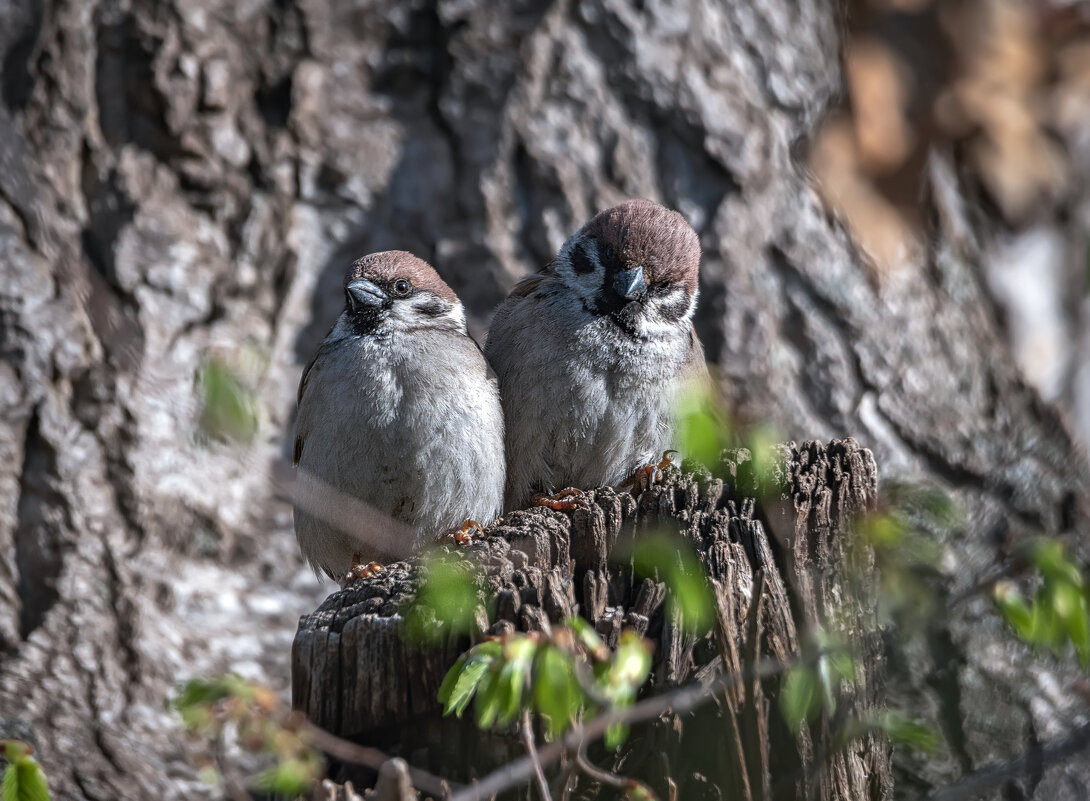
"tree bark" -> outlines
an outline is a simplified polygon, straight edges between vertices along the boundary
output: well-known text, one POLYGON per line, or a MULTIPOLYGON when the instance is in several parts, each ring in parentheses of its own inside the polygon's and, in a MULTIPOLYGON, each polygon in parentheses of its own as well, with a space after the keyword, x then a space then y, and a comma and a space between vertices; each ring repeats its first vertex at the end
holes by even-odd
MULTIPOLYGON (((651 692, 661 692, 695 680, 707 681, 722 671, 742 675, 766 657, 789 664, 816 627, 828 625, 853 637, 861 674, 840 701, 859 717, 875 711, 883 678, 878 641, 876 572, 852 532, 851 523, 876 508, 877 472, 871 453, 845 440, 780 447, 770 496, 758 504, 759 483, 748 450, 730 454, 713 476, 706 469, 668 469, 663 482, 635 498, 607 487, 590 492, 588 507, 568 514, 540 509, 511 513, 489 529, 487 538, 457 550, 481 576, 484 589, 476 637, 518 631, 545 631, 575 615, 586 617, 609 645, 614 647, 623 628, 633 629, 655 643, 651 692), (668 585, 633 571, 633 545, 656 532, 677 532, 697 550, 715 591, 718 630, 702 638, 687 632, 681 619, 668 612, 668 585)), ((438 643, 416 641, 405 634, 405 614, 425 576, 417 563, 398 563, 329 597, 315 613, 302 619, 293 650, 293 701, 313 723, 340 735, 385 749, 439 775, 465 783, 523 754, 519 738, 511 731, 481 733, 471 719, 443 718, 436 696, 442 678, 469 641, 452 637, 438 643)), ((744 682, 692 714, 671 713, 652 725, 639 727, 616 755, 593 749, 603 766, 648 783, 664 798, 806 799, 857 801, 892 797, 888 743, 870 734, 847 750, 836 745, 829 717, 797 736, 788 731, 777 706, 781 676, 744 682)), ((347 770, 360 786, 369 777, 347 770)), ((591 797, 584 779, 579 797, 591 797)), ((529 785, 516 795, 531 798, 529 785)))
MULTIPOLYGON (((72 799, 195 798, 206 794, 164 703, 176 679, 231 669, 284 685, 295 615, 313 609, 320 594, 298 560, 283 492, 265 469, 284 463, 298 374, 337 311, 344 263, 368 251, 398 246, 430 259, 467 304, 473 333, 480 336, 496 303, 522 274, 539 267, 593 211, 628 196, 651 196, 684 212, 704 245, 698 330, 738 418, 775 423, 786 438, 854 436, 874 452, 886 478, 930 478, 951 491, 962 509, 963 523, 945 542, 943 603, 993 571, 1008 543, 1035 531, 1086 535, 1087 469, 1055 411, 1022 383, 981 271, 1007 230, 956 155, 940 148, 931 158, 923 218, 933 222, 925 247, 906 270, 878 274, 819 202, 803 162, 819 121, 844 93, 845 4, 832 0, 543 2, 264 0, 0 0, 0 659, 0 730, 33 738, 57 796, 72 799), (258 437, 244 447, 207 440, 194 375, 213 356, 229 363, 260 401, 258 437)), ((900 758, 900 785, 919 795, 963 773, 1061 738, 1081 712, 1076 670, 1016 646, 982 599, 950 611, 921 649, 890 642, 896 701, 922 712, 941 728, 948 746, 938 759, 900 758)), ((1075 757, 1002 791, 1033 799, 1081 799, 1090 785, 1090 761, 1075 757)), ((1072 243, 1089 206, 1074 196, 1043 211, 1072 243)), ((1083 149, 1071 148, 1076 178, 1090 163, 1083 149)))

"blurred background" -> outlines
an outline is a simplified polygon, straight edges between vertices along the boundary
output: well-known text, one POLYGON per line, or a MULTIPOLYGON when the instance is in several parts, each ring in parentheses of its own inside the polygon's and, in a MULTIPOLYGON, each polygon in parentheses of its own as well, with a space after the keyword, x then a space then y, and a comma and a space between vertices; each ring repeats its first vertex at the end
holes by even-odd
MULTIPOLYGON (((966 522, 945 544, 946 593, 956 594, 992 569, 1012 540, 1035 531, 1087 540, 1090 416, 1090 3, 1061 0, 511 0, 0 0, 0 727, 0 735, 34 740, 59 798, 199 798, 206 794, 164 701, 176 680, 230 669, 285 690, 295 624, 332 589, 304 569, 290 525, 290 432, 300 371, 342 306, 341 277, 348 262, 372 250, 405 248, 430 261, 468 306, 471 332, 481 340, 493 308, 521 276, 544 265, 562 242, 596 211, 628 197, 651 197, 684 213, 704 245, 698 328, 736 420, 772 423, 793 440, 853 436, 876 453, 881 479, 928 478, 955 495, 966 522)), ((1087 712, 1078 673, 1027 662, 1015 643, 997 647, 999 622, 969 603, 919 650, 897 656, 898 694, 940 726, 949 746, 939 759, 901 766, 901 785, 921 793, 969 769, 1061 735, 1087 712)), ((1047 799, 1090 783, 1090 761, 1076 759, 1040 775, 1021 797, 1047 799)))

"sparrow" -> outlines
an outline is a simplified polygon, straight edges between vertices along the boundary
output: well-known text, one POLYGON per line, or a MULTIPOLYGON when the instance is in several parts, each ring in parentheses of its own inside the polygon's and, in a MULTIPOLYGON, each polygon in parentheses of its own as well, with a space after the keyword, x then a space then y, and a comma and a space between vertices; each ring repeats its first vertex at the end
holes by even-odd
POLYGON ((299 471, 294 501, 295 530, 302 553, 314 568, 343 583, 379 568, 374 556, 406 556, 413 544, 474 521, 491 522, 501 513, 505 478, 503 416, 495 380, 490 377, 484 355, 467 331, 464 309, 457 296, 429 264, 405 251, 386 251, 365 256, 349 266, 344 279, 345 308, 302 373, 292 459, 299 471))
POLYGON ((709 382, 703 349, 691 322, 697 304, 700 245, 695 231, 680 214, 648 200, 630 200, 598 213, 565 243, 547 268, 522 280, 496 310, 484 351, 497 375, 505 414, 507 463, 506 509, 520 508, 531 502, 566 510, 579 504, 580 488, 639 483, 669 461, 666 451, 673 448, 675 400, 689 382, 709 382))

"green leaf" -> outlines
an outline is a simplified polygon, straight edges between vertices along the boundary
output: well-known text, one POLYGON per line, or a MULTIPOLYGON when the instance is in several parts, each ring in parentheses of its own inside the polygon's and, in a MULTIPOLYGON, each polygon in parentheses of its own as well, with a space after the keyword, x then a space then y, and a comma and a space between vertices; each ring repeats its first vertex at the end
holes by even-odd
POLYGON ((568 626, 573 630, 579 643, 597 660, 602 661, 609 659, 610 652, 608 648, 588 621, 581 617, 572 617, 567 620, 568 626))
POLYGON ((475 708, 478 728, 487 729, 493 726, 500 712, 503 701, 502 692, 497 679, 498 671, 489 670, 478 685, 475 701, 475 708))
POLYGON ((618 723, 609 727, 605 733, 603 742, 607 750, 615 750, 621 746, 626 740, 630 732, 630 728, 628 724, 622 723, 618 723))
POLYGON ((942 739, 936 731, 922 722, 914 721, 900 711, 887 710, 881 714, 878 720, 878 725, 887 735, 893 743, 917 751, 932 754, 938 751, 942 743, 942 739))
POLYGON ((51 801, 44 773, 38 763, 30 754, 29 746, 18 741, 4 741, 5 749, 5 756, 8 761, 0 786, 0 800, 5 801, 51 801))
MULTIPOLYGON (((454 680, 449 693, 448 699, 445 703, 444 714, 453 713, 460 717, 479 688, 482 681, 489 672, 493 663, 502 656, 502 647, 499 642, 490 641, 477 645, 466 655, 463 667, 454 680)), ((444 686, 447 682, 449 674, 444 680, 444 686)))
POLYGON ((1066 583, 1081 588, 1085 582, 1078 567, 1067 555, 1064 544, 1058 540, 1046 538, 1039 538, 1031 548, 1031 558, 1035 566, 1042 575, 1046 583, 1066 583))
POLYGON ((317 779, 319 765, 316 760, 294 759, 284 759, 274 766, 259 773, 255 778, 253 784, 253 788, 292 798, 307 795, 317 779))
POLYGON ((679 448, 686 458, 690 458, 705 466, 712 467, 718 464, 722 452, 728 445, 729 430, 728 417, 723 408, 704 384, 693 382, 680 393, 674 415, 675 428, 679 448))
POLYGON ((585 701, 584 694, 575 677, 571 656, 550 645, 540 648, 534 667, 533 691, 535 708, 545 719, 547 739, 554 740, 563 734, 574 721, 585 701))
POLYGON ((438 692, 437 698, 444 706, 444 714, 449 714, 451 710, 450 702, 452 698, 455 687, 461 674, 468 661, 468 656, 464 653, 447 672, 444 677, 438 692))
POLYGON ((616 697, 627 699, 634 698, 638 690, 649 677, 652 660, 651 649, 648 643, 633 631, 629 630, 622 633, 615 652, 610 669, 607 675, 608 690, 616 697))
POLYGON ((658 798, 652 790, 646 785, 640 782, 635 782, 626 790, 625 797, 626 801, 658 801, 658 798))
POLYGON ((688 632, 701 635, 709 631, 714 622, 715 600, 702 565, 689 542, 679 537, 670 537, 663 535, 653 535, 640 539, 635 545, 632 556, 634 568, 639 575, 646 577, 661 577, 666 583, 669 591, 667 601, 668 609, 672 615, 680 616, 681 627, 688 632))
POLYGON ((1029 642, 1034 642, 1035 620, 1034 611, 1014 585, 1008 582, 998 582, 993 589, 993 599, 1005 621, 1012 627, 1019 638, 1029 642))
POLYGON ((773 425, 760 425, 745 434, 746 446, 750 451, 753 468, 759 490, 762 495, 776 495, 779 490, 775 475, 779 462, 775 449, 776 445, 784 440, 783 436, 773 425))
POLYGON ((472 631, 479 598, 475 577, 469 565, 454 557, 434 554, 425 559, 422 571, 423 579, 420 588, 405 615, 407 635, 418 641, 428 641, 446 637, 451 633, 464 634, 472 631), (435 625, 428 625, 433 618, 435 625))
POLYGON ((257 400, 254 391, 245 384, 228 364, 219 358, 213 358, 205 363, 198 373, 198 383, 202 399, 202 409, 199 421, 200 428, 209 436, 218 440, 250 442, 257 430, 258 422, 257 400))
POLYGON ((808 666, 800 665, 789 670, 782 681, 779 698, 779 703, 784 720, 792 732, 798 732, 804 723, 816 714, 821 705, 817 692, 817 680, 812 669, 808 666))

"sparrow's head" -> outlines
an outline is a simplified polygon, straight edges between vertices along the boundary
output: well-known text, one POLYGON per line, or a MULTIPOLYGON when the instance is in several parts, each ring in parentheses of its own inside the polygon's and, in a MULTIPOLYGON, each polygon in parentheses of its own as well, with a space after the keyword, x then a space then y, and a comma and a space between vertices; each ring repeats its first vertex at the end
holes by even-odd
POLYGON ((378 332, 402 332, 420 329, 447 329, 464 333, 466 329, 464 310, 456 295, 429 264, 405 251, 386 251, 368 255, 355 261, 346 272, 344 286, 346 303, 342 319, 348 329, 359 335, 369 335, 378 332))
POLYGON ((688 323, 695 309, 701 251, 697 234, 679 213, 647 200, 630 200, 599 213, 564 244, 551 268, 568 288, 578 296, 587 310, 596 315, 608 315, 628 334, 635 337, 648 337, 661 330, 688 323))

